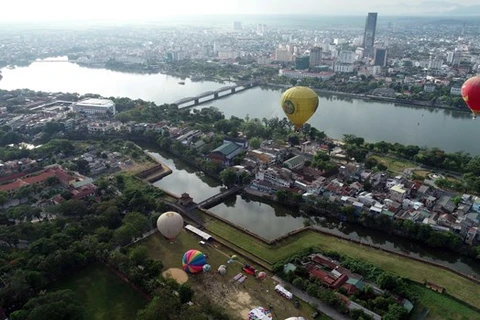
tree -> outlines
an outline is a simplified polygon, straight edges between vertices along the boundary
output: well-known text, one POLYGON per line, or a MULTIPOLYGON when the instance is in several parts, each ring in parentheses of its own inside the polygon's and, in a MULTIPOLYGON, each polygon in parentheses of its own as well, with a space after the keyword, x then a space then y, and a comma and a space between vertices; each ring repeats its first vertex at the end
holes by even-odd
POLYGON ((31 299, 25 304, 21 310, 13 312, 10 319, 14 320, 43 320, 64 319, 79 320, 83 319, 83 309, 75 298, 75 294, 70 290, 60 290, 58 291, 50 292, 31 299))
POLYGON ((129 255, 129 257, 135 264, 140 265, 144 263, 147 260, 148 256, 148 251, 146 247, 142 245, 140 245, 130 250, 129 255))
POLYGON ((237 177, 237 176, 236 172, 231 168, 225 168, 220 174, 220 178, 223 184, 229 187, 233 186, 235 184, 237 177))
POLYGON ((171 315, 178 314, 178 312, 181 308, 181 304, 179 299, 170 293, 167 288, 162 288, 156 291, 156 295, 148 305, 143 309, 138 312, 136 320, 148 320, 169 319, 171 315))
POLYGON ((194 293, 194 292, 188 284, 181 284, 178 289, 178 291, 181 303, 183 304, 188 302, 192 300, 194 293))
POLYGON ((261 144, 261 140, 257 137, 254 137, 249 140, 249 144, 252 149, 257 149, 259 148, 261 144))
POLYGON ((129 212, 131 213, 127 213, 123 221, 124 226, 129 226, 132 228, 134 237, 138 237, 142 236, 143 232, 147 229, 149 224, 148 222, 148 218, 144 215, 138 212, 129 212))
POLYGON ((8 201, 8 194, 4 191, 0 191, 0 206, 1 206, 5 205, 8 201))
POLYGON ((388 312, 384 315, 382 319, 389 320, 403 320, 408 318, 408 313, 407 309, 402 306, 395 303, 391 304, 390 304, 388 308, 388 312))
POLYGON ((300 143, 300 138, 298 134, 296 133, 293 133, 289 134, 287 139, 290 145, 292 146, 299 145, 300 143))

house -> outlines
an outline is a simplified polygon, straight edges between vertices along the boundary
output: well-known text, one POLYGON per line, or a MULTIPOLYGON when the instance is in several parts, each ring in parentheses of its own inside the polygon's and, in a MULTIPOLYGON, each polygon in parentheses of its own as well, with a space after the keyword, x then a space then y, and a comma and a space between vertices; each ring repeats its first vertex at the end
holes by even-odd
POLYGON ((403 185, 397 184, 390 188, 390 198, 395 201, 402 203, 406 197, 407 195, 407 189, 404 188, 403 185))
POLYGON ((474 244, 478 239, 479 237, 479 228, 477 227, 473 227, 468 230, 465 240, 465 244, 466 243, 470 245, 474 244))
POLYGON ((303 167, 305 163, 305 159, 303 156, 297 155, 283 162, 283 166, 291 170, 295 170, 299 169, 303 167))
POLYGON ((231 163, 232 159, 239 154, 245 150, 240 146, 235 143, 231 142, 227 142, 229 143, 225 143, 221 146, 213 150, 208 156, 211 160, 216 162, 220 162, 226 165, 232 164, 231 163))
POLYGON ((229 137, 225 137, 223 142, 226 143, 232 142, 245 149, 248 149, 249 145, 249 141, 246 139, 229 137))
POLYGON ((276 186, 284 188, 289 188, 293 183, 291 172, 287 169, 268 168, 267 170, 261 170, 256 173, 256 180, 265 181, 269 182, 276 186))
POLYGON ((434 83, 426 83, 424 86, 424 92, 428 93, 432 93, 435 92, 436 86, 434 83))
POLYGON ((478 213, 480 213, 480 197, 475 197, 475 199, 471 209, 473 210, 471 211, 474 211, 478 213))

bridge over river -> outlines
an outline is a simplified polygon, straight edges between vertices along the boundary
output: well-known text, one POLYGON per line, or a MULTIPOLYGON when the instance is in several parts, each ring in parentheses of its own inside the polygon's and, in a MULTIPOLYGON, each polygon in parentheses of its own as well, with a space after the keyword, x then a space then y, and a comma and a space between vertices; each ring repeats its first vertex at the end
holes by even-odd
POLYGON ((180 108, 189 108, 193 107, 221 98, 237 93, 247 90, 256 86, 260 84, 260 80, 248 81, 250 82, 239 83, 235 85, 222 87, 214 91, 208 91, 200 94, 194 97, 188 97, 180 99, 172 103, 180 108))
POLYGON ((203 227, 204 223, 203 219, 196 214, 195 211, 197 209, 207 209, 212 207, 220 203, 224 200, 233 195, 243 190, 243 187, 237 185, 214 195, 198 203, 192 203, 187 207, 182 206, 176 202, 166 201, 166 204, 170 206, 178 212, 183 214, 193 221, 201 228, 203 227))

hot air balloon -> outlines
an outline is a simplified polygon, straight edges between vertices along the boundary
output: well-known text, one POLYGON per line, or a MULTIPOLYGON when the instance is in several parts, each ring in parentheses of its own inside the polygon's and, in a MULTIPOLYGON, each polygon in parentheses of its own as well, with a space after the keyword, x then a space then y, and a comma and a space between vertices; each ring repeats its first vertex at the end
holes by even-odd
POLYGON ((221 267, 223 266, 220 266, 217 271, 220 275, 225 275, 227 272, 227 270, 225 266, 221 267))
POLYGON ((480 114, 480 76, 476 76, 466 80, 461 89, 461 94, 464 100, 473 113, 474 120, 479 112, 480 114))
POLYGON ((261 271, 261 273, 260 271, 256 277, 258 280, 262 280, 266 278, 267 276, 267 274, 265 272, 261 271))
POLYGON ((210 272, 212 268, 211 265, 207 264, 205 264, 202 269, 203 269, 203 272, 210 272))
POLYGON ((177 213, 172 211, 168 211, 159 216, 157 223, 157 227, 161 234, 171 241, 182 231, 184 221, 181 215, 177 213))
POLYGON ((206 263, 206 258, 204 254, 198 250, 192 249, 193 250, 188 250, 184 255, 182 259, 182 266, 184 271, 191 274, 198 273, 202 271, 203 271, 203 267, 206 263))
POLYGON ((297 86, 298 87, 293 87, 284 92, 281 99, 281 105, 286 115, 297 130, 299 130, 308 119, 314 114, 318 107, 319 102, 318 95, 311 89, 307 87, 297 86))

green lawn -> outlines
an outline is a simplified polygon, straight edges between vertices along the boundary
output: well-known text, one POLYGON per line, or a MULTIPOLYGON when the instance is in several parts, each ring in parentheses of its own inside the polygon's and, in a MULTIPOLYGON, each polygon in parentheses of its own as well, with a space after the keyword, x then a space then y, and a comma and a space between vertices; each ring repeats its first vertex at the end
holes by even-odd
MULTIPOLYGON (((195 291, 195 298, 205 294, 214 302, 224 307, 234 317, 245 319, 245 313, 256 306, 274 306, 275 319, 285 319, 292 316, 302 316, 309 319, 314 310, 311 306, 301 302, 301 309, 295 309, 292 301, 285 300, 274 291, 275 284, 270 277, 260 282, 250 275, 242 285, 231 283, 230 280, 237 274, 241 272, 245 262, 262 270, 258 266, 242 257, 238 257, 238 263, 228 264, 227 261, 234 253, 227 248, 219 244, 215 247, 209 244, 201 246, 197 237, 184 229, 172 243, 162 237, 158 232, 136 244, 147 247, 150 258, 161 260, 165 266, 164 270, 171 268, 182 268, 181 262, 184 252, 190 249, 198 249, 208 256, 207 261, 212 267, 213 272, 189 275, 188 283, 195 291), (223 277, 214 272, 222 264, 227 266, 227 275, 223 277)), ((320 319, 329 319, 325 317, 320 319)))
POLYGON ((479 319, 480 317, 479 313, 456 301, 444 295, 438 293, 419 285, 413 285, 420 302, 417 304, 412 312, 411 318, 415 319, 415 316, 422 314, 422 309, 429 309, 428 319, 456 320, 479 319))
POLYGON ((85 269, 55 284, 52 289, 70 289, 75 292, 77 298, 83 305, 85 319, 94 320, 130 320, 135 319, 137 312, 145 306, 147 302, 143 297, 131 288, 114 274, 106 267, 100 264, 96 264, 85 269))
POLYGON ((421 283, 422 281, 427 280, 443 287, 452 295, 480 309, 480 300, 477 295, 480 291, 480 286, 449 271, 412 260, 403 258, 378 250, 360 245, 334 237, 311 231, 294 236, 274 246, 268 246, 218 220, 211 218, 208 221, 206 228, 216 234, 230 241, 251 254, 264 259, 273 264, 280 260, 290 256, 302 249, 312 246, 318 247, 322 250, 332 251, 336 251, 351 257, 367 261, 385 270, 421 283))
POLYGON ((380 163, 384 165, 388 168, 388 170, 394 173, 403 173, 405 169, 410 168, 414 168, 418 165, 414 163, 407 160, 397 159, 388 157, 386 156, 374 155, 370 157, 375 159, 380 163))

